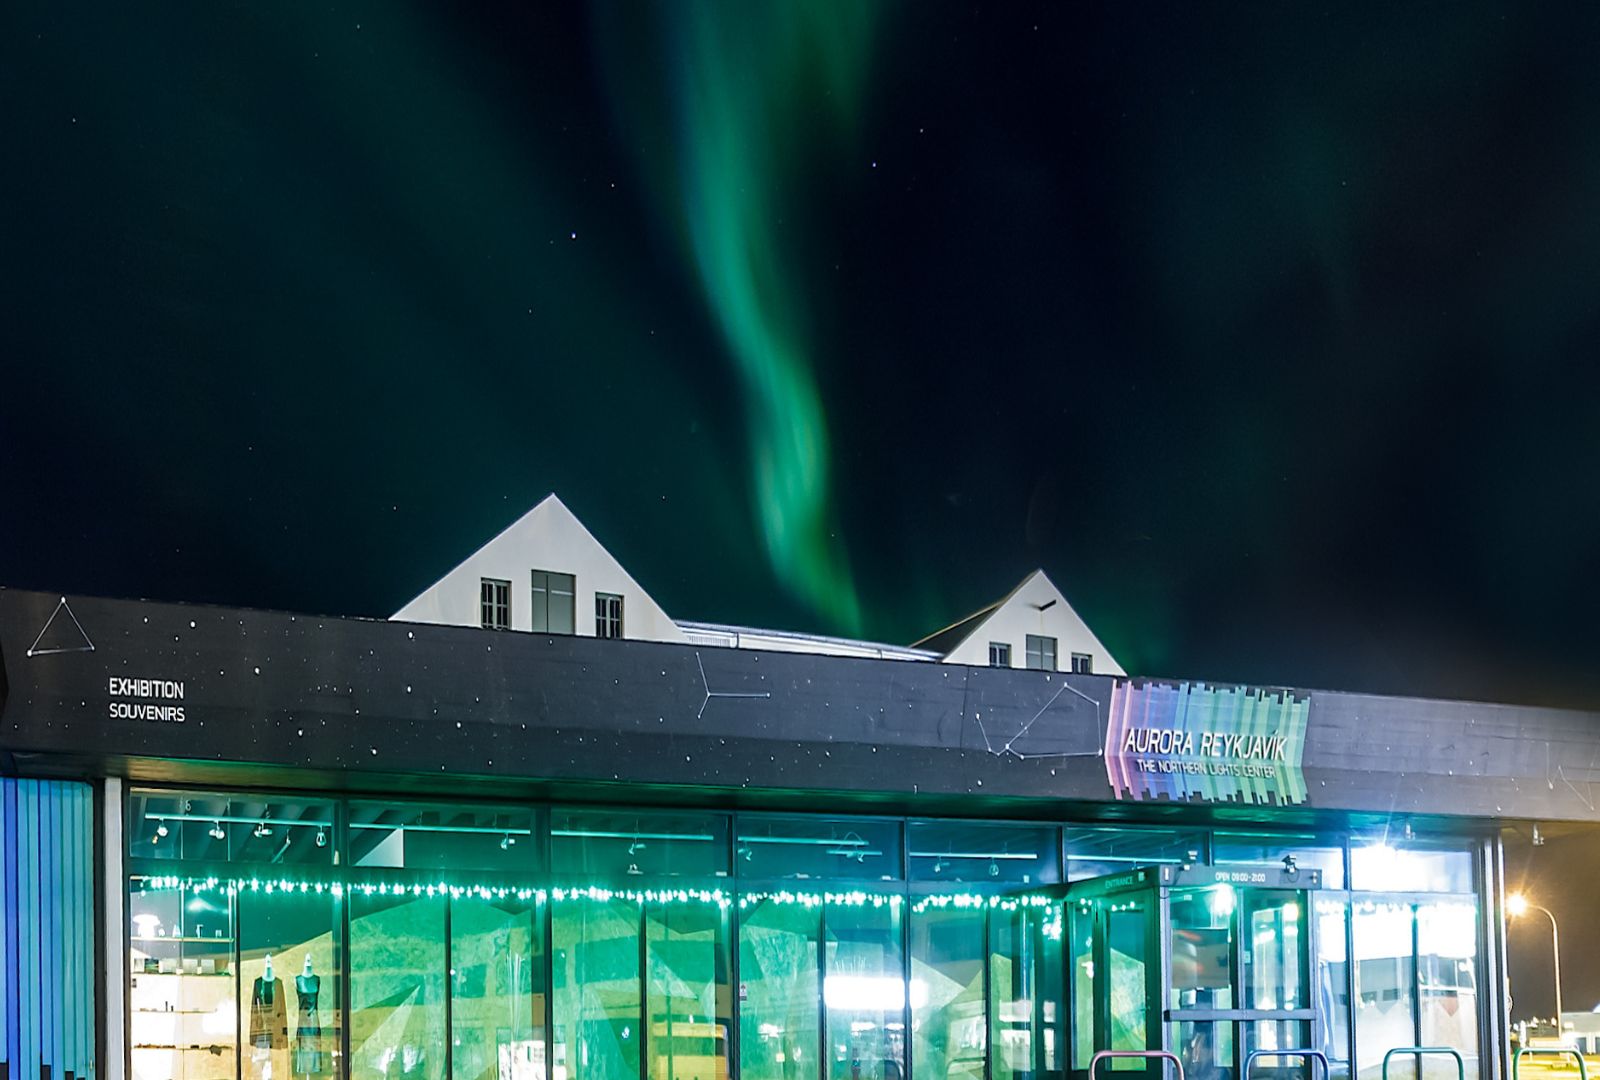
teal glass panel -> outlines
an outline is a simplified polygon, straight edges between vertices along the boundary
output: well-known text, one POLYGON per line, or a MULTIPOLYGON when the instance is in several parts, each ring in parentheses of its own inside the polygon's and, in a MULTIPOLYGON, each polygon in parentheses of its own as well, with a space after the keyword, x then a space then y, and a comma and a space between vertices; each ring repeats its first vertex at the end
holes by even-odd
POLYGON ((136 1080, 221 1080, 237 1076, 241 1004, 236 997, 234 901, 225 893, 178 887, 151 888, 142 877, 129 882, 129 1031, 131 1076, 136 1080))
POLYGON ((1227 884, 1201 889, 1174 891, 1170 900, 1171 954, 1171 985, 1169 989, 1169 1007, 1174 1008, 1228 1009, 1234 1007, 1232 956, 1234 913, 1238 895, 1235 889, 1227 884))
POLYGON ((545 980, 543 912, 538 900, 485 899, 476 895, 453 898, 450 907, 451 1074, 454 1080, 545 1080, 545 980))
POLYGON ((986 914, 983 909, 951 907, 914 910, 910 916, 911 966, 910 999, 912 1012, 914 1080, 984 1080, 987 1045, 984 991, 984 941, 986 914))
POLYGON ((899 904, 861 905, 829 903, 825 916, 826 943, 824 997, 826 1006, 830 1080, 900 1080, 904 1075, 906 992, 902 971, 901 926, 902 908, 899 904))
POLYGON ((732 990, 729 979, 728 914, 716 905, 655 903, 645 908, 648 1031, 646 1043, 650 1080, 725 1080, 729 1074, 729 1037, 731 1028, 732 990))
POLYGON ((1321 1041, 1318 1047, 1328 1056, 1330 1080, 1348 1080, 1351 1066, 1349 1049, 1351 1014, 1349 987, 1350 968, 1347 942, 1349 903, 1341 899, 1316 898, 1314 904, 1316 954, 1313 958, 1312 985, 1313 1004, 1324 1020, 1319 1027, 1321 1041))
MULTIPOLYGON (((1415 968, 1413 948, 1413 907, 1408 903, 1360 902, 1356 904, 1353 914, 1353 937, 1356 968, 1356 1008, 1355 1012, 1357 1071, 1362 1080, 1379 1080, 1384 1054, 1393 1047, 1418 1044, 1415 1020, 1415 968)), ((1396 1061, 1389 1071, 1390 1080, 1413 1080, 1416 1075, 1414 1060, 1396 1061)))
POLYGON ((552 903, 552 938, 554 973, 554 1076, 567 1080, 639 1080, 641 1063, 640 920, 639 904, 628 900, 563 899, 552 903))
MULTIPOLYGON (((338 1074, 342 1024, 340 974, 342 957, 339 945, 340 901, 330 893, 286 893, 242 892, 236 897, 240 997, 238 1022, 245 1038, 241 1060, 243 1075, 251 1080, 330 1077, 338 1074)), ((225 917, 227 895, 209 891, 190 899, 188 906, 191 916, 225 917)))
POLYGON ((1060 953, 1055 909, 1021 908, 1014 910, 995 908, 990 910, 989 983, 989 1009, 992 1080, 1028 1080, 1061 1069, 1057 1056, 1062 1044, 1060 1028, 1063 1004, 1060 953))
POLYGON ((1184 1021, 1170 1024, 1173 1052, 1177 1053, 1184 1066, 1185 1080, 1233 1080, 1236 1075, 1235 1062, 1235 1025, 1231 1022, 1192 1022, 1184 1021))
POLYGON ((401 897, 353 892, 350 896, 350 1075, 357 1080, 443 1080, 446 1067, 446 900, 441 897, 401 897))
POLYGON ((1095 1022, 1096 983, 1095 950, 1096 909, 1091 906, 1073 904, 1068 907, 1066 914, 1066 949, 1069 959, 1072 1008, 1072 1069, 1087 1070, 1095 1051, 1105 1048, 1097 1037, 1095 1022))
POLYGON ((1305 977, 1306 915, 1302 893, 1249 890, 1244 893, 1241 928, 1244 975, 1243 997, 1245 1009, 1301 1009, 1309 1007, 1308 983, 1305 977))
MULTIPOLYGON (((1147 933, 1147 913, 1141 903, 1130 908, 1106 913, 1106 931, 1109 968, 1110 1019, 1109 1048, 1116 1050, 1143 1050, 1148 1048, 1147 1020, 1149 1001, 1147 979, 1148 948, 1147 933)), ((1112 1070, 1142 1070, 1143 1066, 1136 1060, 1120 1059, 1112 1063, 1112 1070)))
POLYGON ((741 907, 739 914, 739 967, 740 1061, 742 1080, 818 1080, 820 1071, 819 992, 818 975, 821 908, 766 900, 741 907))
MULTIPOLYGON (((1477 1080, 1479 1073, 1479 1004, 1477 970, 1478 918, 1477 903, 1472 897, 1443 898, 1416 906, 1420 1044, 1455 1048, 1464 1057, 1467 1080, 1477 1080)), ((1453 1063, 1446 1056, 1424 1061, 1422 1068, 1425 1080, 1439 1080, 1454 1075, 1453 1063)))

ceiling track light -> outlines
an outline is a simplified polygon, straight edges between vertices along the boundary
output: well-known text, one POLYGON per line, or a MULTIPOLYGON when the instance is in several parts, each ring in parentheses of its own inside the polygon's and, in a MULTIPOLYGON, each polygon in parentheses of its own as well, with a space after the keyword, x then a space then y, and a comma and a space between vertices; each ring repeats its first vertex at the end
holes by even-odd
POLYGON ((216 821, 208 832, 212 839, 220 841, 226 839, 226 833, 220 821, 216 821))
POLYGON ((506 851, 516 843, 515 839, 508 831, 499 842, 499 846, 502 851, 506 851))
POLYGON ((1536 847, 1540 847, 1544 846, 1546 841, 1541 831, 1538 823, 1534 823, 1532 826, 1531 845, 1536 847))
POLYGON ((326 846, 327 840, 326 832, 320 828, 315 837, 315 845, 320 848, 326 846))

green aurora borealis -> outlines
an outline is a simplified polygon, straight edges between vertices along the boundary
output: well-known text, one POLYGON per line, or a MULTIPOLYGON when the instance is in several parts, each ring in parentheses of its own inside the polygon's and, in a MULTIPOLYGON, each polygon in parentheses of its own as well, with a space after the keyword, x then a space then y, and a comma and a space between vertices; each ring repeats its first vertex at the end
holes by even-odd
MULTIPOLYGON (((824 300, 811 294, 778 223, 800 215, 796 187, 818 158, 836 162, 840 141, 848 142, 868 79, 876 6, 832 1, 793 5, 704 5, 657 9, 657 40, 667 43, 657 56, 675 137, 669 155, 646 177, 684 245, 740 381, 749 436, 752 493, 766 550, 778 580, 835 627, 855 635, 861 632, 861 613, 832 499, 828 426, 813 364, 807 310, 824 300)), ((639 68, 632 56, 612 62, 630 74, 639 68)))

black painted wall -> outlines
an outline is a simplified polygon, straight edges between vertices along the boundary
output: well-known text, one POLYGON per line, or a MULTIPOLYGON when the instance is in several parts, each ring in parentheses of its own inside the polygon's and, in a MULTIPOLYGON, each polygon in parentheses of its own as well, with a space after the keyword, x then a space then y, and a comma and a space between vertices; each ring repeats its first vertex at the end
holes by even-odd
POLYGON ((201 606, 115 601, 0 589, 0 744, 20 771, 259 786, 498 795, 516 792, 605 801, 655 801, 1058 817, 1152 818, 1167 815, 1226 820, 1350 822, 1451 817, 1600 821, 1600 715, 1548 709, 1312 692, 1305 761, 1309 802, 1296 808, 1118 803, 1098 754, 1112 678, 522 634, 201 606), (109 676, 182 680, 184 723, 108 718, 109 676))

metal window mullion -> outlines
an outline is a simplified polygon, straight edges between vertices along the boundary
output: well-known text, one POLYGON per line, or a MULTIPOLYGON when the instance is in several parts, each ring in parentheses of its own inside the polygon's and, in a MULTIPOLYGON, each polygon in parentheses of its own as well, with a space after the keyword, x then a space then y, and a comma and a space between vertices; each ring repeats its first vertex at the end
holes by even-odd
POLYGON ((639 997, 639 1056, 640 1060, 639 1067, 640 1080, 649 1080, 649 1044, 650 1040, 648 1028, 649 1004, 649 978, 646 903, 638 901, 638 927, 639 997))
MULTIPOLYGON (((553 923, 554 905, 548 898, 537 901, 540 918, 540 932, 544 949, 541 965, 544 973, 543 1012, 543 1044, 545 1048, 545 1059, 542 1063, 544 1073, 538 1080, 552 1080, 554 1068, 555 1044, 554 1009, 554 952, 553 923)), ((548 844, 548 830, 546 830, 546 841, 548 844)))
POLYGON ((987 905, 983 910, 982 943, 983 954, 982 959, 983 994, 986 1023, 985 1028, 984 1080, 992 1080, 993 1072, 994 1035, 993 980, 991 967, 992 953, 991 943, 993 908, 987 905))
POLYGON ((827 974, 827 903, 818 906, 818 946, 817 951, 819 1027, 818 1042, 817 1072, 818 1080, 827 1080, 829 1059, 828 1052, 828 1020, 825 989, 827 974))
POLYGON ((340 894, 337 898, 340 935, 335 945, 335 966, 339 976, 340 1028, 339 1033, 340 1063, 337 1075, 348 1078, 351 1073, 350 1041, 353 995, 353 969, 350 938, 351 928, 350 910, 351 894, 348 885, 349 848, 348 843, 348 801, 341 799, 334 803, 334 823, 335 857, 338 861, 338 872, 336 878, 341 884, 340 894))

